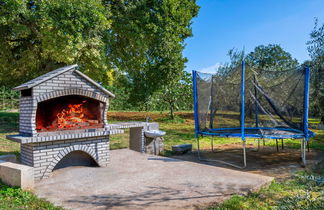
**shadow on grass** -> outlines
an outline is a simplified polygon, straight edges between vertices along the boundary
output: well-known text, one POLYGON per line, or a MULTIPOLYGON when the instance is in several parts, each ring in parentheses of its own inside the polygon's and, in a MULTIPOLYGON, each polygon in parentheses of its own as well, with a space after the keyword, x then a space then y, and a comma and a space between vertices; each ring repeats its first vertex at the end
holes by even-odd
POLYGON ((10 112, 0 112, 0 133, 5 133, 18 132, 19 114, 20 113, 10 112))
POLYGON ((16 156, 17 162, 20 162, 20 152, 19 151, 7 152, 0 151, 0 157, 1 155, 5 155, 14 154, 16 156))
POLYGON ((15 154, 17 158, 18 162, 20 160, 20 156, 19 147, 17 144, 6 139, 6 135, 11 133, 15 133, 18 132, 19 113, 13 112, 0 112, 0 155, 2 155, 15 154))

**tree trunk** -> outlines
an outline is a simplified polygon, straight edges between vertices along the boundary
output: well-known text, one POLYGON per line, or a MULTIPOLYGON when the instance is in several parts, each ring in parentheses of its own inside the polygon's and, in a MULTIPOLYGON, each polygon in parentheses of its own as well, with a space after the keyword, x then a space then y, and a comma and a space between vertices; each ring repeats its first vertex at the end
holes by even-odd
POLYGON ((172 101, 170 104, 170 116, 171 120, 174 120, 174 107, 172 101))

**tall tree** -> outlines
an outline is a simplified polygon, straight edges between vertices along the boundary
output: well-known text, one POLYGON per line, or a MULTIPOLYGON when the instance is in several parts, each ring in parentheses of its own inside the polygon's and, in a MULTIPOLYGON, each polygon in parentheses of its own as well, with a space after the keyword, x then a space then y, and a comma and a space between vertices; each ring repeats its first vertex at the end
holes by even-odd
POLYGON ((311 102, 313 114, 315 115, 324 117, 324 23, 319 26, 318 19, 315 19, 315 25, 313 30, 310 34, 310 40, 307 42, 309 54, 311 58, 311 62, 310 63, 312 72, 311 83, 313 90, 311 96, 312 100, 311 102))
POLYGON ((246 57, 245 59, 247 64, 261 70, 284 70, 294 68, 298 65, 298 61, 296 59, 292 58, 291 54, 285 51, 280 45, 274 44, 270 44, 266 46, 264 45, 260 45, 256 47, 255 47, 254 51, 250 52, 246 57))
POLYGON ((182 108, 183 109, 190 110, 192 107, 193 98, 192 89, 192 83, 191 74, 185 71, 182 71, 180 80, 172 80, 171 82, 164 84, 160 90, 154 95, 154 99, 153 99, 155 103, 160 103, 160 106, 163 106, 169 109, 169 115, 172 120, 175 118, 174 112, 182 108))
POLYGON ((152 94, 164 85, 180 80, 182 71, 187 60, 183 57, 182 52, 185 46, 184 40, 192 35, 191 24, 192 18, 198 14, 198 7, 195 0, 184 0, 180 1, 176 0, 137 0, 133 1, 117 0, 107 0, 106 3, 111 5, 112 17, 112 27, 106 38, 107 40, 108 56, 112 57, 114 65, 118 69, 124 71, 129 75, 132 88, 131 98, 130 101, 135 104, 142 103, 146 104, 152 94))
POLYGON ((97 80, 103 80, 110 68, 106 63, 105 45, 102 39, 103 35, 110 27, 110 13, 108 7, 105 7, 100 1, 94 0, 49 0, 45 1, 37 0, 4 0, 0 2, 0 76, 1 78, 0 85, 4 85, 13 86, 49 71, 56 67, 74 63, 79 63, 82 70, 97 80))
POLYGON ((105 0, 101 1, 93 0, 1 0, 0 5, 0 74, 1 78, 0 85, 6 85, 13 86, 60 66, 75 63, 80 64, 82 70, 93 78, 110 85, 113 76, 126 74, 133 91, 133 101, 143 101, 163 84, 171 79, 180 78, 180 73, 184 67, 186 60, 181 54, 184 47, 184 39, 192 35, 191 28, 191 19, 198 14, 198 7, 195 0, 136 0, 132 1, 124 0, 105 0))

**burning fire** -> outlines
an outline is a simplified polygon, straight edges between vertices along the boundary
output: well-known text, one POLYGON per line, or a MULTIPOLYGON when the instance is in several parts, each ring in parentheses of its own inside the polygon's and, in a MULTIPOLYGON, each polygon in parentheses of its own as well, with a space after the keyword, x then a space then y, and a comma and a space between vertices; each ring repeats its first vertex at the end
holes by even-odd
POLYGON ((101 120, 101 111, 100 104, 94 100, 81 98, 76 96, 72 96, 69 98, 64 98, 64 100, 57 100, 49 102, 39 104, 37 111, 36 118, 36 131, 40 132, 56 131, 95 128, 102 128, 103 124, 101 120))
POLYGON ((87 120, 84 116, 84 112, 83 107, 84 103, 86 103, 86 99, 85 101, 81 101, 83 102, 79 104, 69 104, 67 109, 64 109, 56 115, 57 117, 57 127, 60 128, 69 128, 79 126, 83 124, 87 124, 87 120))

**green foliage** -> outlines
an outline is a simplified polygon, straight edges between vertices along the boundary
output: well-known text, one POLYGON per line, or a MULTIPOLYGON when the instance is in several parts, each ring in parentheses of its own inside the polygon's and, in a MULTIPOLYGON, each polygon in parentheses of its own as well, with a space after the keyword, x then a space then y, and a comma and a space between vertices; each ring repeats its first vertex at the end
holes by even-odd
POLYGON ((196 4, 196 0, 185 0, 181 1, 173 0, 139 0, 135 1, 115 0, 98 1, 94 0, 51 0, 47 1, 5 0, 0 2, 0 85, 11 87, 27 81, 58 67, 78 62, 81 70, 97 81, 110 86, 123 100, 127 97, 127 105, 115 102, 116 106, 122 109, 129 109, 130 104, 139 108, 148 108, 152 97, 155 92, 160 91, 163 85, 176 84, 181 78, 186 60, 182 54, 185 45, 184 40, 188 37, 192 36, 191 23, 193 17, 197 16, 199 8, 196 4), (117 90, 122 86, 128 89, 117 90))
POLYGON ((104 7, 99 1, 93 0, 51 0, 47 1, 3 0, 0 6, 0 69, 1 85, 13 86, 26 81, 49 71, 59 66, 76 63, 80 64, 82 70, 97 80, 103 80, 103 72, 107 71, 106 56, 104 52, 104 43, 102 39, 103 34, 109 29, 111 21, 109 19, 110 14, 108 7, 104 7))
POLYGON ((46 200, 37 198, 35 195, 29 192, 21 190, 20 188, 14 187, 10 187, 6 185, 4 185, 0 180, 0 205, 1 209, 49 209, 58 210, 63 208, 57 207, 56 207, 52 204, 46 200))
POLYGON ((11 141, 7 139, 6 140, 6 135, 12 134, 16 134, 18 131, 19 113, 13 112, 0 112, 0 155, 11 154, 15 154, 18 159, 20 155, 19 150, 20 152, 20 144, 11 141))
POLYGON ((131 110, 135 108, 128 102, 128 101, 130 93, 129 89, 127 87, 117 86, 105 86, 104 84, 104 87, 110 91, 115 94, 116 97, 110 100, 109 105, 109 110, 131 110))
POLYGON ((170 114, 170 117, 173 121, 174 117, 174 112, 178 110, 192 110, 193 101, 192 86, 191 74, 188 73, 183 71, 182 73, 182 77, 178 80, 173 80, 170 82, 162 86, 162 88, 154 95, 152 100, 153 102, 156 106, 155 110, 163 110, 168 109, 170 114))
POLYGON ((320 116, 324 117, 324 88, 323 90, 324 84, 324 23, 319 26, 317 18, 315 21, 315 25, 313 30, 310 34, 310 40, 307 42, 309 54, 312 60, 304 64, 310 66, 312 72, 311 77, 311 82, 312 90, 311 97, 311 110, 312 114, 316 116, 320 116))
POLYGON ((307 42, 308 48, 307 48, 312 59, 314 60, 319 59, 323 61, 324 57, 324 23, 322 23, 319 27, 318 19, 315 19, 315 25, 313 30, 310 34, 310 38, 312 39, 307 42))
POLYGON ((280 45, 274 44, 270 44, 266 46, 262 45, 255 47, 254 51, 250 52, 245 58, 246 63, 249 65, 261 70, 285 70, 294 68, 298 66, 298 62, 296 59, 292 58, 291 54, 285 51, 280 45))
POLYGON ((19 92, 11 90, 11 89, 5 87, 5 86, 1 86, 3 87, 0 87, 0 111, 3 110, 5 110, 18 109, 19 103, 19 92))
MULTIPOLYGON (((264 45, 260 45, 254 48, 255 49, 247 54, 244 50, 238 50, 234 48, 228 51, 228 55, 230 59, 230 62, 226 64, 219 68, 219 73, 224 74, 228 74, 231 79, 237 84, 240 80, 241 75, 237 73, 233 75, 233 69, 240 68, 242 61, 244 60, 247 67, 252 67, 247 69, 249 70, 253 68, 254 71, 258 71, 267 70, 275 71, 286 70, 298 67, 298 61, 292 57, 290 53, 284 50, 280 45, 274 44, 270 44, 266 46, 264 45)), ((248 75, 251 72, 247 72, 248 75)))
POLYGON ((182 1, 174 0, 155 1, 149 0, 127 1, 113 0, 104 1, 111 6, 112 16, 112 27, 106 38, 108 51, 108 55, 118 70, 126 72, 130 79, 132 89, 129 102, 137 106, 141 104, 147 108, 150 98, 154 92, 158 91, 163 84, 171 83, 175 80, 179 80, 179 76, 184 68, 184 64, 186 60, 182 55, 182 51, 184 47, 184 39, 192 35, 192 31, 190 26, 192 18, 196 16, 198 12, 198 7, 195 0, 184 0, 182 1))
MULTIPOLYGON (((170 110, 170 117, 173 118, 174 116, 174 112, 178 110, 192 110, 193 106, 192 91, 192 83, 191 74, 190 74, 182 70, 180 79, 176 80, 172 80, 170 83, 162 84, 160 88, 154 93, 141 103, 134 105, 130 102, 133 92, 131 87, 127 80, 120 84, 120 79, 116 81, 113 86, 108 86, 104 85, 105 87, 116 95, 116 97, 110 101, 110 105, 109 109, 118 111, 121 110, 136 110, 155 111, 159 111, 170 110)), ((122 78, 123 80, 126 78, 122 78)))
POLYGON ((229 50, 227 55, 228 55, 230 59, 230 63, 228 64, 227 65, 233 68, 237 66, 240 66, 242 62, 245 58, 246 57, 245 52, 244 50, 241 51, 234 48, 229 50))

